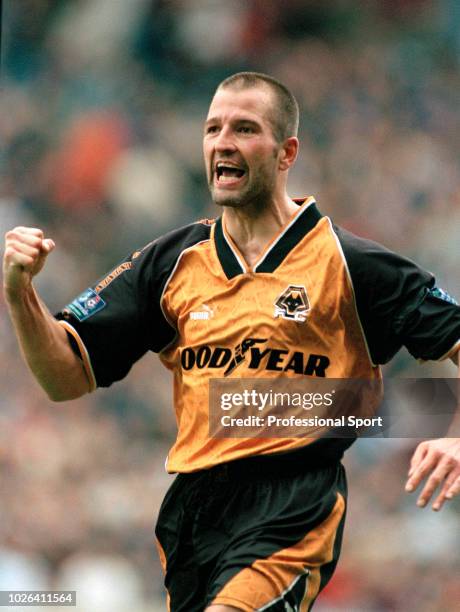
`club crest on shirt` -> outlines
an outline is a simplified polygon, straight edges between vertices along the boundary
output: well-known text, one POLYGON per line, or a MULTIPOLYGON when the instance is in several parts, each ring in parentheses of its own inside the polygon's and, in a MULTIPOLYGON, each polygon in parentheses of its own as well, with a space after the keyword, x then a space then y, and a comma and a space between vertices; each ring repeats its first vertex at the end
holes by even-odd
POLYGON ((277 299, 275 303, 274 316, 276 318, 281 317, 288 320, 292 320, 298 322, 305 322, 309 311, 310 311, 310 305, 305 287, 298 285, 289 285, 281 295, 277 299))

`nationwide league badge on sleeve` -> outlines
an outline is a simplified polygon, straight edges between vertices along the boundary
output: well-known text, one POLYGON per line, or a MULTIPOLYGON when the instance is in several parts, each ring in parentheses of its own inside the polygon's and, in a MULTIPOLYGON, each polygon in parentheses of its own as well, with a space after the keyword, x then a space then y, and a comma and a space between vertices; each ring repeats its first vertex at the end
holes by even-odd
POLYGON ((457 300, 444 290, 439 287, 435 287, 429 290, 430 295, 436 298, 452 304, 454 305, 458 305, 458 304, 457 300))
POLYGON ((69 304, 66 308, 81 322, 98 312, 106 306, 106 302, 92 289, 90 288, 86 290, 69 304))

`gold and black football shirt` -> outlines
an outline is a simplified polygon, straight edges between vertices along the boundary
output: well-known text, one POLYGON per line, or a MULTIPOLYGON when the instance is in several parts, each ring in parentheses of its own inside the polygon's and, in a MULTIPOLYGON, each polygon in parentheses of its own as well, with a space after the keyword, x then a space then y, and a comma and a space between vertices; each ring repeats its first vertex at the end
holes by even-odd
POLYGON ((194 223, 166 234, 130 256, 99 282, 84 292, 57 315, 84 363, 93 387, 108 386, 126 375, 135 361, 148 351, 158 352, 162 363, 174 373, 174 401, 178 430, 177 439, 168 456, 167 469, 172 472, 190 472, 251 455, 287 451, 310 444, 313 459, 339 458, 352 440, 315 440, 299 438, 216 439, 208 437, 208 380, 226 376, 242 378, 312 377, 381 379, 380 369, 403 345, 418 359, 444 359, 460 344, 460 308, 450 296, 436 286, 434 276, 404 258, 371 241, 360 238, 334 225, 329 217, 321 215, 312 197, 298 202, 299 210, 270 242, 255 265, 249 268, 225 228, 222 219, 194 223))

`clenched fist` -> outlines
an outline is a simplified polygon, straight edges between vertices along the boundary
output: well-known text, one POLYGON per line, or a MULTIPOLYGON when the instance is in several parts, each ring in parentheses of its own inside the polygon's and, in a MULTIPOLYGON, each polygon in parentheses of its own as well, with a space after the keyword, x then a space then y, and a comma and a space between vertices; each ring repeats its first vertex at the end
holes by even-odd
POLYGON ((18 297, 30 287, 32 279, 43 268, 46 258, 55 246, 54 241, 44 237, 42 230, 35 228, 17 227, 5 234, 5 248, 3 264, 3 280, 6 298, 13 299, 18 297))

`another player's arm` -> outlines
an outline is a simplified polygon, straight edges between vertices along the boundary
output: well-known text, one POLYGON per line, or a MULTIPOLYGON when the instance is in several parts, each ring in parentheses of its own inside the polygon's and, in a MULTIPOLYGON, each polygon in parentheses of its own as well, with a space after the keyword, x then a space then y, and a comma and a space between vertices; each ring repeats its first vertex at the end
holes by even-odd
MULTIPOLYGON (((451 499, 460 493, 460 406, 457 406, 457 410, 445 438, 425 441, 419 444, 412 458, 405 491, 411 492, 415 490, 425 478, 427 479, 417 501, 418 507, 425 507, 437 490, 439 491, 432 505, 433 510, 440 510, 445 501, 451 499)), ((454 363, 458 365, 458 383, 460 387, 460 349, 451 358, 454 363)))
POLYGON ((23 355, 34 376, 50 398, 55 401, 70 400, 81 396, 90 391, 90 384, 82 363, 71 348, 65 329, 54 319, 38 295, 31 281, 41 270, 49 253, 54 249, 54 242, 50 239, 45 239, 42 230, 33 228, 18 227, 6 233, 5 240, 5 250, 3 262, 3 279, 5 299, 23 355))

